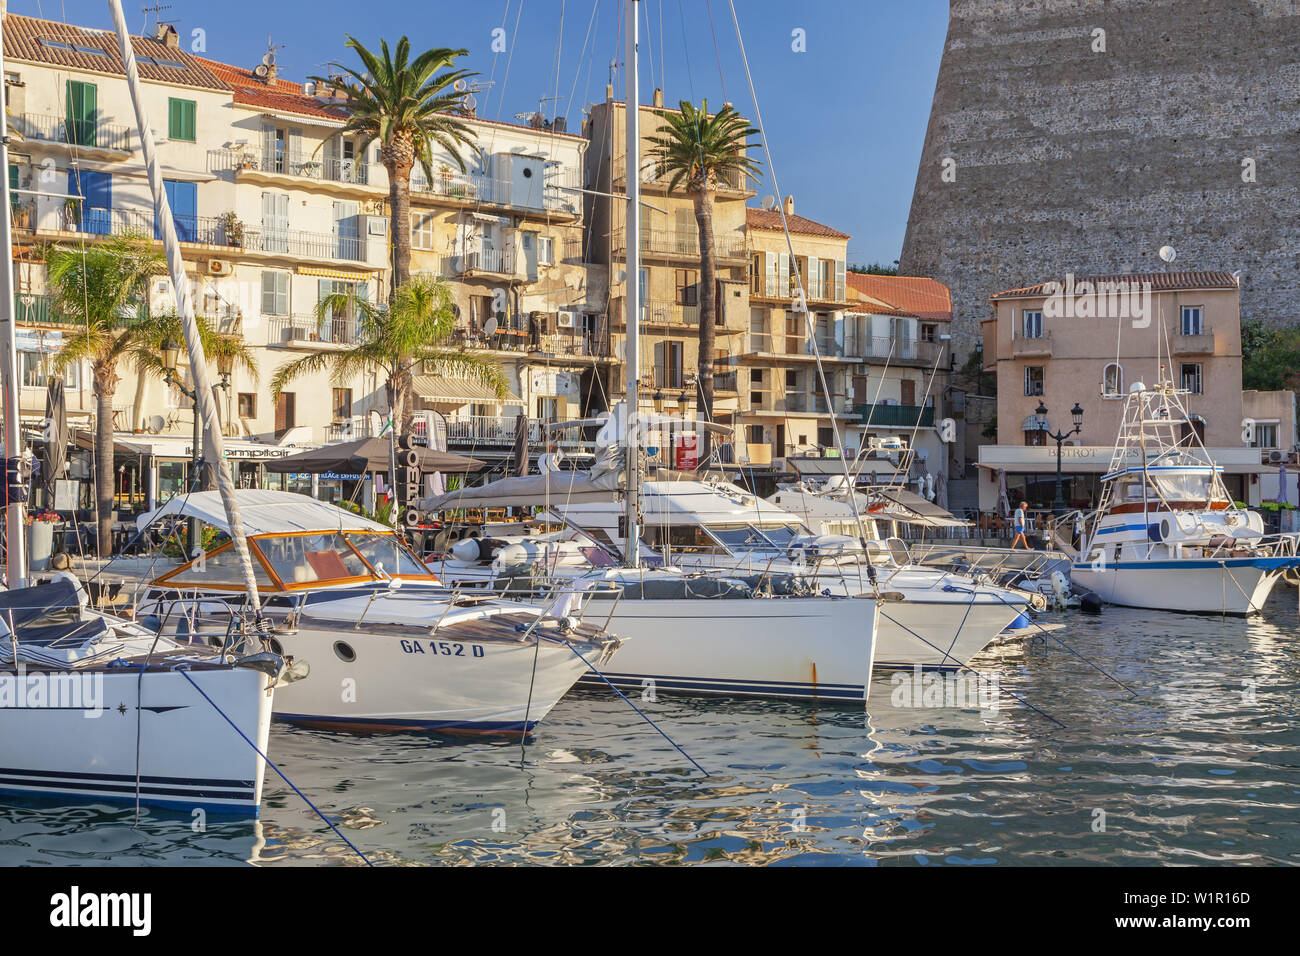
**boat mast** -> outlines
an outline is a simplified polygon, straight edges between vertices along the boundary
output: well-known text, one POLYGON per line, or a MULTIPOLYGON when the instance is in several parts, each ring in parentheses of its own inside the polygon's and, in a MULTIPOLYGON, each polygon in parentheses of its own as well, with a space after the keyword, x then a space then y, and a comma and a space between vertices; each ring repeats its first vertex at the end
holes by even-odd
POLYGON ((638 422, 640 353, 639 348, 639 327, 642 286, 640 271, 640 186, 638 46, 639 0, 625 0, 624 28, 626 35, 625 58, 625 157, 624 167, 626 188, 626 286, 625 309, 627 382, 625 404, 624 436, 627 478, 624 557, 634 567, 639 567, 640 430, 634 423, 638 422))
MULTIPOLYGON (((12 210, 9 178, 6 171, 0 178, 0 246, 3 250, 4 263, 0 273, 0 306, 3 310, 0 322, 0 355, 4 394, 4 441, 6 464, 12 463, 14 480, 18 477, 17 465, 21 456, 22 446, 16 348, 16 323, 12 258, 12 210)), ((26 586, 27 558, 24 539, 24 507, 10 483, 6 497, 7 584, 10 589, 26 586)), ((6 129, 0 137, 0 170, 8 170, 8 137, 6 129)), ((0 76, 3 76, 3 54, 4 14, 0 12, 0 76)), ((3 97, 7 108, 7 88, 3 97)), ((11 481, 6 467, 6 482, 11 481)))
MULTIPOLYGON (((235 494, 235 484, 225 465, 224 442, 204 350, 200 335, 173 217, 166 195, 152 130, 142 100, 138 70, 120 0, 108 0, 124 66, 158 224, 166 256, 190 363, 195 392, 195 414, 201 416, 205 432, 203 446, 210 453, 234 548, 244 575, 245 588, 253 613, 261 621, 261 609, 255 575, 235 494)), ((100 467, 111 467, 112 463, 99 462, 100 467)))

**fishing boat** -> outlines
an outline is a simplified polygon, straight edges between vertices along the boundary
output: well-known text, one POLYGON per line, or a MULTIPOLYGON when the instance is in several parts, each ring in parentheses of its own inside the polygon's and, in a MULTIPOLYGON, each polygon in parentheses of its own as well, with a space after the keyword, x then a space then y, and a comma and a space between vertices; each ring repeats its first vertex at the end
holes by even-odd
MULTIPOLYGON (((88 607, 84 589, 69 575, 58 573, 50 583, 31 583, 26 565, 24 534, 25 490, 20 467, 21 439, 14 330, 12 265, 7 254, 0 270, 0 329, 8 484, 6 491, 6 587, 0 599, 0 790, 60 799, 126 800, 148 806, 257 815, 260 804, 274 688, 286 673, 282 658, 237 635, 226 635, 216 647, 190 645, 88 607)), ((138 79, 119 4, 114 4, 115 20, 146 146, 144 158, 156 168, 148 126, 138 102, 138 79)), ((10 183, 0 183, 0 247, 10 248, 10 183)), ((174 226, 159 178, 155 193, 160 225, 175 243, 174 226)), ((206 374, 201 345, 191 359, 206 374)), ((7 140, 0 139, 0 165, 7 164, 7 140)))
POLYGON ((1189 416, 1180 390, 1165 380, 1151 387, 1136 381, 1126 396, 1123 416, 1108 472, 1102 477, 1099 507, 1085 519, 1081 545, 1071 578, 1112 604, 1169 611, 1245 615, 1260 611, 1274 586, 1285 577, 1294 578, 1300 566, 1297 534, 1265 534, 1261 515, 1234 502, 1223 485, 1222 468, 1213 462, 1189 416))
MULTIPOLYGON (((494 733, 532 730, 591 666, 602 667, 620 645, 606 626, 610 608, 592 606, 589 595, 556 594, 541 605, 449 592, 390 527, 304 495, 266 490, 239 490, 237 497, 261 595, 262 632, 271 648, 309 669, 308 676, 278 693, 274 713, 279 718, 304 724, 359 731, 429 730, 494 733)), ((247 626, 251 612, 243 593, 231 541, 157 577, 140 609, 163 632, 218 642, 229 628, 247 626)), ((162 521, 194 519, 227 535, 230 530, 218 496, 211 491, 178 496, 138 520, 141 529, 162 521)))

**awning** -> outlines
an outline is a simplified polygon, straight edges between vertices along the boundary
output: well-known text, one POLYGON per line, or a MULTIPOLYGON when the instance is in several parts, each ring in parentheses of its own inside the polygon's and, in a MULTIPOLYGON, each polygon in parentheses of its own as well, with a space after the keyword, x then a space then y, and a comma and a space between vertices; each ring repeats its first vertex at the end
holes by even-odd
POLYGON ((374 278, 375 272, 360 272, 311 266, 298 266, 297 274, 330 278, 348 281, 365 282, 374 278))
POLYGON ((524 403, 519 397, 508 393, 504 399, 498 398, 495 392, 485 385, 466 378, 436 375, 417 375, 412 377, 412 387, 416 394, 427 401, 460 404, 486 404, 523 405, 524 403))

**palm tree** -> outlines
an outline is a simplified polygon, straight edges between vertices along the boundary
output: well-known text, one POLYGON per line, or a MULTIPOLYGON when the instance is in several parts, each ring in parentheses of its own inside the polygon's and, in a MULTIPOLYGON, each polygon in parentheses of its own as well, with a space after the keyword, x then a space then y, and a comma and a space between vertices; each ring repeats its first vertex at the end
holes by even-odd
POLYGON ((456 324, 450 288, 442 279, 416 275, 395 291, 389 304, 376 304, 347 292, 324 297, 317 308, 320 321, 342 313, 357 316, 357 345, 349 350, 315 352, 279 367, 271 378, 272 399, 276 399, 289 383, 303 375, 329 370, 333 381, 342 384, 362 373, 372 372, 383 377, 394 433, 407 427, 413 373, 419 365, 433 372, 472 379, 492 389, 499 399, 507 395, 507 381, 497 364, 472 353, 446 346, 456 324))
MULTIPOLYGON (((713 202, 719 183, 735 183, 735 176, 757 178, 758 164, 746 155, 748 137, 759 132, 727 104, 717 114, 709 115, 705 99, 698 110, 690 101, 679 101, 680 112, 656 111, 663 122, 659 135, 649 138, 660 175, 669 175, 668 188, 670 192, 683 185, 693 202, 700 248, 699 329, 699 350, 697 370, 700 410, 706 420, 712 420, 714 393, 714 357, 719 306, 717 292, 713 221, 713 202)), ((701 438, 702 450, 708 454, 708 435, 707 431, 701 438)))
POLYGON ((410 41, 403 35, 391 55, 387 41, 381 39, 380 56, 370 51, 349 35, 346 45, 356 50, 366 72, 341 67, 351 79, 312 77, 315 82, 342 92, 349 115, 341 133, 359 135, 362 153, 376 140, 380 143, 380 161, 388 172, 392 238, 392 291, 407 282, 410 272, 410 174, 417 161, 431 184, 435 180, 431 164, 433 142, 440 146, 464 173, 466 166, 457 147, 473 145, 474 133, 454 116, 465 115, 460 94, 453 89, 455 83, 477 74, 452 68, 457 57, 469 54, 465 49, 433 48, 410 61, 410 41))
MULTIPOLYGON (((149 284, 155 275, 166 272, 165 255, 145 236, 124 235, 82 248, 54 246, 46 252, 47 278, 51 294, 51 318, 73 327, 59 353, 52 360, 52 369, 60 374, 73 364, 84 361, 91 363, 93 390, 96 399, 95 478, 99 555, 107 557, 111 550, 114 439, 112 402, 120 379, 118 371, 121 360, 130 359, 142 375, 161 372, 160 345, 167 334, 179 335, 179 320, 174 316, 152 316, 149 309, 149 284)), ((238 363, 253 369, 251 357, 242 343, 225 344, 206 321, 199 320, 201 336, 213 357, 238 346, 233 356, 238 363)))

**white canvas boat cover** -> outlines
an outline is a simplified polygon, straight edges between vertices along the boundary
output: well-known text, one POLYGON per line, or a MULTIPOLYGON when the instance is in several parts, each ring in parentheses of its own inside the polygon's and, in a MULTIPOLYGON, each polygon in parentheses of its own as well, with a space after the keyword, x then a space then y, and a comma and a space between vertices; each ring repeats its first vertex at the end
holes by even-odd
MULTIPOLYGON (((272 490, 240 489, 235 492, 242 514, 245 533, 251 535, 321 531, 363 531, 392 532, 392 528, 305 495, 272 490)), ((218 492, 197 492, 175 496, 161 507, 138 518, 137 525, 141 530, 159 518, 165 516, 192 517, 228 533, 225 512, 218 492)))
POLYGON ((615 450, 606 450, 590 471, 557 471, 540 474, 505 478, 479 486, 463 488, 440 495, 418 499, 414 504, 420 509, 432 512, 459 508, 557 506, 614 502, 619 499, 621 463, 615 450))

